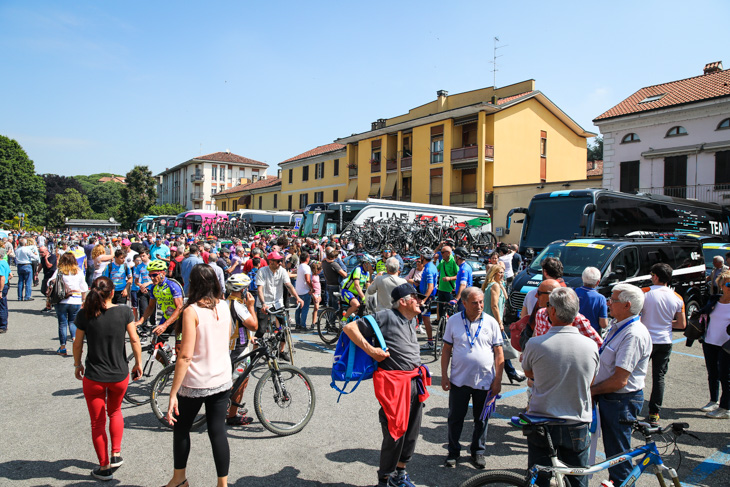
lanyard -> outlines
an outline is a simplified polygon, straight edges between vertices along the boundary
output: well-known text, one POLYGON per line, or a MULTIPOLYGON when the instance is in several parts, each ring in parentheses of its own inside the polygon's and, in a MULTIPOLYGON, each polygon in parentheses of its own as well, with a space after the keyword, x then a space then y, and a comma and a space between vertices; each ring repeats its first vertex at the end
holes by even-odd
POLYGON ((483 314, 480 316, 479 325, 473 339, 471 338, 470 327, 470 322, 466 319, 465 312, 462 312, 462 318, 464 322, 465 329, 467 336, 467 338, 470 344, 470 348, 472 348, 480 332, 482 326, 483 318, 483 314))
POLYGON ((632 323, 638 320, 639 316, 634 316, 634 317, 625 323, 613 334, 603 343, 599 350, 599 356, 603 351, 604 349, 610 341, 614 338, 625 328, 632 323))

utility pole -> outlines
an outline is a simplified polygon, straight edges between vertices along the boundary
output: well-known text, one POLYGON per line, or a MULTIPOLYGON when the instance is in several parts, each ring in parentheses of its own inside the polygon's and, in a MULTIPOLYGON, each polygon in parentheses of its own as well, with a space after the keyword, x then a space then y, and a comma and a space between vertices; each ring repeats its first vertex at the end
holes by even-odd
POLYGON ((496 90, 497 85, 496 82, 496 74, 498 70, 497 59, 498 57, 502 57, 501 55, 497 56, 497 50, 504 47, 507 47, 507 45, 498 46, 497 43, 500 42, 499 38, 495 36, 494 38, 493 60, 489 63, 493 65, 492 74, 493 72, 493 86, 496 90))

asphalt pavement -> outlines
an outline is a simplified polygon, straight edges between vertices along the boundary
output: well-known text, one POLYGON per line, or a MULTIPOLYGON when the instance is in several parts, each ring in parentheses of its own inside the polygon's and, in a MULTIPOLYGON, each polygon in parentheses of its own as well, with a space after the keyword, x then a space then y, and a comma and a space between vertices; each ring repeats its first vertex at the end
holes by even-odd
MULTIPOLYGON (((37 287, 33 289, 34 302, 18 302, 15 287, 9 292, 9 332, 0 336, 0 485, 25 486, 81 486, 98 484, 89 474, 97 460, 91 443, 89 418, 80 383, 74 378, 73 357, 57 357, 58 337, 56 314, 41 314, 43 304, 37 287)), ((228 427, 231 456, 229 483, 235 486, 366 486, 375 484, 381 438, 377 415, 378 405, 369 382, 362 385, 354 394, 340 398, 330 386, 332 348, 323 345, 315 332, 295 333, 295 364, 305 370, 314 382, 317 407, 310 423, 299 434, 280 438, 265 430, 257 421, 244 427, 228 427)), ((711 486, 730 486, 730 420, 706 419, 698 409, 708 401, 705 366, 699 346, 687 347, 677 332, 669 369, 662 422, 686 421, 699 440, 684 435, 678 439, 682 459, 671 447, 664 459, 668 465, 677 468, 684 485, 711 486)), ((172 431, 159 425, 148 405, 134 406, 124 403, 125 432, 121 450, 125 462, 108 486, 152 486, 165 484, 172 474, 172 431)), ((442 467, 446 456, 448 395, 440 389, 440 363, 434 363, 432 354, 422 356, 435 378, 425 407, 419 443, 408 470, 415 484, 425 486, 455 486, 481 472, 472 466, 465 450, 455 470, 442 467)), ((486 468, 519 471, 526 469, 526 439, 508 424, 506 419, 522 411, 527 400, 523 384, 510 385, 506 377, 496 414, 490 419, 486 468)), ((215 472, 209 441, 204 429, 192 434, 192 449, 188 465, 188 478, 192 487, 215 484, 215 472)), ((466 421, 461 445, 467 448, 471 433, 471 421, 466 421)), ((637 485, 656 485, 656 479, 645 474, 637 485)), ((251 403, 255 378, 243 398, 251 403)), ((597 486, 607 475, 593 477, 590 486, 597 486)), ((650 378, 645 392, 652 390, 650 378)), ((643 442, 635 437, 634 447, 643 442)))

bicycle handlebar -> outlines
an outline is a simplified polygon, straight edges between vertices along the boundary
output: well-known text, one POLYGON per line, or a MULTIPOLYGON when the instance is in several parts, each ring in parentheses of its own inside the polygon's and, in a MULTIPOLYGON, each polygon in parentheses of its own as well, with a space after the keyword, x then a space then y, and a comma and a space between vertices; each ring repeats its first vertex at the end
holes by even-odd
POLYGON ((641 433, 646 436, 658 435, 666 433, 670 431, 678 436, 687 432, 684 430, 690 427, 688 423, 680 422, 671 423, 663 427, 655 426, 643 421, 619 420, 619 424, 626 425, 631 425, 633 429, 641 433))

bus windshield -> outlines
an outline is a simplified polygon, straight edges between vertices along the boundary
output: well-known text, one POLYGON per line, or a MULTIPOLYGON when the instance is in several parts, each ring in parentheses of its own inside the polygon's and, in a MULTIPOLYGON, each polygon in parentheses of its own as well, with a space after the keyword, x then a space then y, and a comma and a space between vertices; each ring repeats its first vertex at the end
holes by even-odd
POLYGON ((311 234, 316 215, 320 213, 313 211, 308 211, 303 213, 302 219, 300 225, 300 235, 307 236, 311 234))
POLYGON ((577 240, 566 242, 557 242, 549 245, 533 260, 530 266, 530 271, 537 273, 542 273, 541 264, 542 260, 548 257, 553 257, 559 259, 563 265, 563 271, 565 276, 581 276, 584 269, 589 266, 601 269, 614 250, 615 244, 595 243, 585 240, 577 240))
POLYGON ((577 235, 582 235, 582 230, 579 225, 584 206, 591 202, 591 198, 587 197, 560 197, 535 199, 530 203, 523 227, 521 248, 533 247, 539 249, 556 240, 567 238, 577 235))

